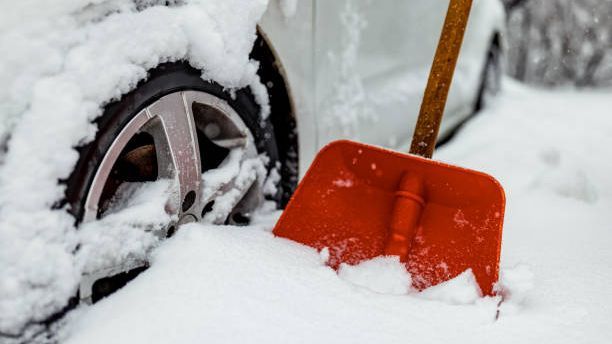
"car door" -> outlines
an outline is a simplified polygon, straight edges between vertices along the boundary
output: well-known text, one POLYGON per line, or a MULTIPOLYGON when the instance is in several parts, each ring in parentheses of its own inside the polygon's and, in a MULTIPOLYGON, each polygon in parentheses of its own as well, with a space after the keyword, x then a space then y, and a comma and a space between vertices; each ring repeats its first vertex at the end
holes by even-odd
POLYGON ((415 123, 426 82, 448 4, 448 0, 317 0, 315 11, 315 101, 320 146, 339 138, 350 138, 373 144, 396 148, 407 146, 415 123))

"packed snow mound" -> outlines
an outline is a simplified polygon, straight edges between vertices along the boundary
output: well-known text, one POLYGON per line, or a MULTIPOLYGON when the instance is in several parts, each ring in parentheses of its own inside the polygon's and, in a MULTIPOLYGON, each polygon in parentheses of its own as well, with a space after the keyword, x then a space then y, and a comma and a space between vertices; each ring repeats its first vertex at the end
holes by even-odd
MULTIPOLYGON (((412 278, 406 267, 406 264, 400 262, 399 257, 395 256, 380 256, 360 263, 356 265, 341 264, 338 274, 341 279, 356 285, 382 294, 397 295, 410 295, 429 300, 434 300, 450 304, 464 305, 473 304, 483 297, 481 290, 471 269, 467 270, 454 278, 419 292, 412 288, 412 278)), ((513 278, 512 270, 509 274, 511 282, 507 284, 508 295, 516 290, 522 294, 523 289, 519 282, 511 283, 518 278, 513 278)))
POLYGON ((455 278, 431 287, 423 291, 419 295, 420 297, 431 300, 437 300, 452 304, 471 304, 482 298, 482 293, 471 269, 467 270, 455 278))
POLYGON ((364 287, 373 291, 385 294, 402 295, 409 293, 411 289, 412 279, 404 264, 400 262, 399 257, 379 257, 359 263, 361 264, 355 265, 341 264, 338 273, 341 278, 356 285, 364 287))
POLYGON ((202 78, 213 80, 229 89, 250 87, 262 108, 262 117, 269 112, 266 90, 256 74, 258 63, 248 58, 256 35, 256 25, 267 6, 267 0, 231 0, 217 1, 195 0, 173 1, 139 0, 62 0, 50 2, 16 1, 6 5, 0 16, 0 51, 11 52, 0 55, 0 162, 0 322, 0 332, 10 334, 18 333, 27 323, 41 321, 58 310, 74 295, 81 272, 73 254, 80 243, 74 229, 74 219, 63 209, 51 210, 63 196, 64 188, 58 181, 67 179, 79 156, 73 147, 91 141, 97 131, 91 121, 101 114, 104 105, 131 90, 147 75, 147 71, 163 62, 185 60, 203 71, 202 78), (167 3, 172 6, 156 6, 167 3))
MULTIPOLYGON (((150 269, 112 296, 87 309, 65 330, 65 343, 196 343, 209 342, 226 343, 241 340, 252 343, 317 342, 360 343, 387 343, 402 342, 407 338, 427 338, 429 342, 449 342, 458 333, 476 333, 477 329, 493 324, 498 300, 486 298, 482 303, 470 305, 450 305, 421 299, 413 296, 385 294, 358 287, 340 278, 336 272, 325 264, 316 250, 285 239, 276 238, 259 224, 245 228, 189 224, 181 228, 174 237, 167 241, 155 251, 150 269), (438 324, 444 331, 431 331, 432 324, 438 324)), ((400 266, 394 259, 382 259, 371 264, 377 265, 400 266)))
POLYGON ((534 275, 529 266, 522 264, 516 266, 502 269, 500 273, 499 283, 496 286, 496 292, 503 297, 504 301, 499 309, 506 314, 510 314, 519 311, 525 304, 530 292, 534 289, 534 275))

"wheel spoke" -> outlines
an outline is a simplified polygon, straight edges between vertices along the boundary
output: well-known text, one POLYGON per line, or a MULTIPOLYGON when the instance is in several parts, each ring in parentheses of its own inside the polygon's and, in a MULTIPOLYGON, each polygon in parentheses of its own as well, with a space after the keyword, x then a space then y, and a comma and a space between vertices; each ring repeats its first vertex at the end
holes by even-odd
POLYGON ((129 141, 148 120, 147 114, 143 111, 136 115, 126 126, 123 130, 121 135, 119 135, 111 145, 97 170, 89 190, 84 207, 84 212, 82 221, 85 223, 95 220, 97 217, 103 191, 113 167, 123 149, 129 141))
MULTIPOLYGON (((178 200, 171 211, 178 213, 193 213, 189 210, 199 203, 201 182, 201 162, 196 129, 193 116, 187 107, 182 92, 177 92, 162 98, 147 109, 149 115, 152 119, 157 120, 159 125, 154 125, 149 131, 153 136, 157 150, 158 168, 159 177, 166 178, 173 178, 178 184, 178 200)), ((197 210, 192 214, 197 214, 197 210)))
POLYGON ((240 196, 233 199, 231 206, 231 211, 227 216, 227 223, 233 225, 243 225, 247 223, 250 216, 249 212, 256 208, 263 201, 262 192, 257 182, 254 178, 251 182, 244 186, 240 191, 240 196), (247 221, 237 219, 235 215, 238 215, 247 221))

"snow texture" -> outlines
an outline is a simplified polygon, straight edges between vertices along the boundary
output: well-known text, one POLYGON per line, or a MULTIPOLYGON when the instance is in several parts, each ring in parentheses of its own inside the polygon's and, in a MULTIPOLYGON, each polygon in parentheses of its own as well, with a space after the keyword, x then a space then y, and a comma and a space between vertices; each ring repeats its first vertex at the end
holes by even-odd
MULTIPOLYGON (((20 331, 27 323, 41 321, 63 307, 67 299, 74 295, 81 272, 73 254, 82 240, 86 250, 89 234, 76 235, 73 218, 63 209, 51 209, 63 196, 64 188, 59 181, 67 178, 79 157, 74 147, 92 140, 97 130, 91 121, 101 114, 104 104, 133 89, 146 75, 147 70, 167 61, 187 60, 192 66, 203 70, 202 78, 213 80, 230 89, 250 87, 262 108, 262 118, 269 112, 266 90, 256 75, 257 63, 248 57, 256 36, 256 24, 267 8, 267 0, 182 1, 76 0, 63 0, 50 2, 15 1, 5 5, 0 17, 0 60, 0 145, 1 150, 0 185, 0 333, 13 334, 20 331), (160 2, 172 6, 156 6, 160 2)), ((120 229, 116 229, 119 236, 128 235, 120 229)))
POLYGON ((534 287, 534 275, 529 266, 522 264, 511 268, 506 268, 501 271, 499 281, 496 287, 496 291, 502 296, 504 301, 499 309, 505 313, 520 312, 521 307, 534 287))
POLYGON ((203 174, 203 186, 202 197, 205 199, 214 199, 215 201, 212 211, 203 218, 203 222, 211 224, 221 222, 222 224, 234 207, 246 193, 251 185, 258 183, 263 184, 266 174, 265 161, 269 160, 264 157, 257 157, 242 160, 245 153, 242 149, 235 149, 230 152, 228 157, 218 168, 210 170, 203 174))
POLYGON ((427 289, 423 291, 419 294, 420 297, 431 300, 439 300, 451 304, 470 304, 474 303, 482 297, 482 293, 476 281, 475 277, 470 269, 453 279, 427 289))
POLYGON ((340 278, 359 286, 364 287, 373 291, 385 294, 402 295, 409 293, 411 288, 412 279, 404 264, 399 261, 399 257, 377 257, 354 266, 342 264, 338 272, 340 278))
POLYGON ((478 305, 460 306, 428 301, 413 297, 383 294, 359 287, 338 277, 335 271, 325 265, 317 251, 283 239, 276 238, 256 225, 250 228, 220 227, 191 224, 184 227, 154 253, 152 267, 128 286, 109 298, 84 311, 66 330, 66 343, 162 343, 177 342, 186 343, 246 341, 250 343, 313 342, 331 341, 345 343, 396 342, 417 336, 435 341, 450 338, 453 331, 470 332, 474 329, 493 324, 498 300, 488 299, 478 305), (431 332, 432 321, 443 325, 448 331, 431 332))
POLYGON ((82 273, 92 273, 118 266, 126 262, 146 262, 149 251, 159 243, 159 237, 156 232, 162 230, 173 220, 179 220, 166 214, 165 208, 171 195, 171 180, 161 180, 153 183, 141 183, 127 184, 127 188, 131 189, 119 193, 130 193, 120 198, 126 201, 116 207, 122 210, 104 216, 101 220, 87 223, 79 228, 79 248, 76 255, 78 264, 82 273))
POLYGON ((612 121, 604 115, 611 105, 609 93, 550 92, 523 88, 508 82, 504 94, 461 132, 451 145, 439 151, 438 159, 490 172, 502 181, 508 197, 508 206, 504 231, 501 278, 497 287, 500 297, 482 299, 469 271, 446 283, 419 293, 400 288, 400 280, 407 281, 409 277, 392 258, 379 258, 354 267, 343 267, 339 275, 325 265, 330 252, 315 250, 269 234, 279 213, 261 211, 255 225, 244 228, 189 224, 154 251, 152 267, 123 289, 92 307, 83 308, 61 334, 67 343, 138 343, 265 342, 404 343, 408 340, 432 343, 610 343, 612 331, 608 323, 612 315, 609 283, 612 279, 612 240, 608 211, 612 205, 611 161, 603 158, 612 143, 612 121), (584 197, 584 184, 589 184, 596 197, 584 197), (543 183, 548 173, 554 182, 543 183))

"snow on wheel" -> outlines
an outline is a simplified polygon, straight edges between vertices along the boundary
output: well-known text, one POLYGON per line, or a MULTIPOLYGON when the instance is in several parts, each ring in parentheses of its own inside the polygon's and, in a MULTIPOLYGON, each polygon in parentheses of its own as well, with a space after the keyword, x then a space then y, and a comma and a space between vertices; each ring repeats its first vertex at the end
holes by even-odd
MULTIPOLYGON (((274 133, 270 124, 266 125, 260 118, 260 108, 248 90, 238 90, 234 97, 218 85, 202 80, 198 71, 183 63, 163 64, 151 72, 148 79, 120 100, 106 107, 104 114, 98 120, 99 131, 94 141, 81 149, 79 162, 67 183, 66 199, 74 216, 85 225, 130 206, 126 199, 132 196, 136 189, 152 182, 163 181, 167 183, 167 200, 164 206, 168 221, 144 230, 159 238, 170 237, 181 224, 200 221, 216 224, 248 225, 250 213, 264 200, 263 183, 267 173, 266 166, 275 166, 278 156, 274 133)), ((80 298, 87 302, 96 302, 124 285, 147 267, 146 256, 134 257, 128 253, 125 260, 97 266, 83 277, 79 290, 80 298)))

